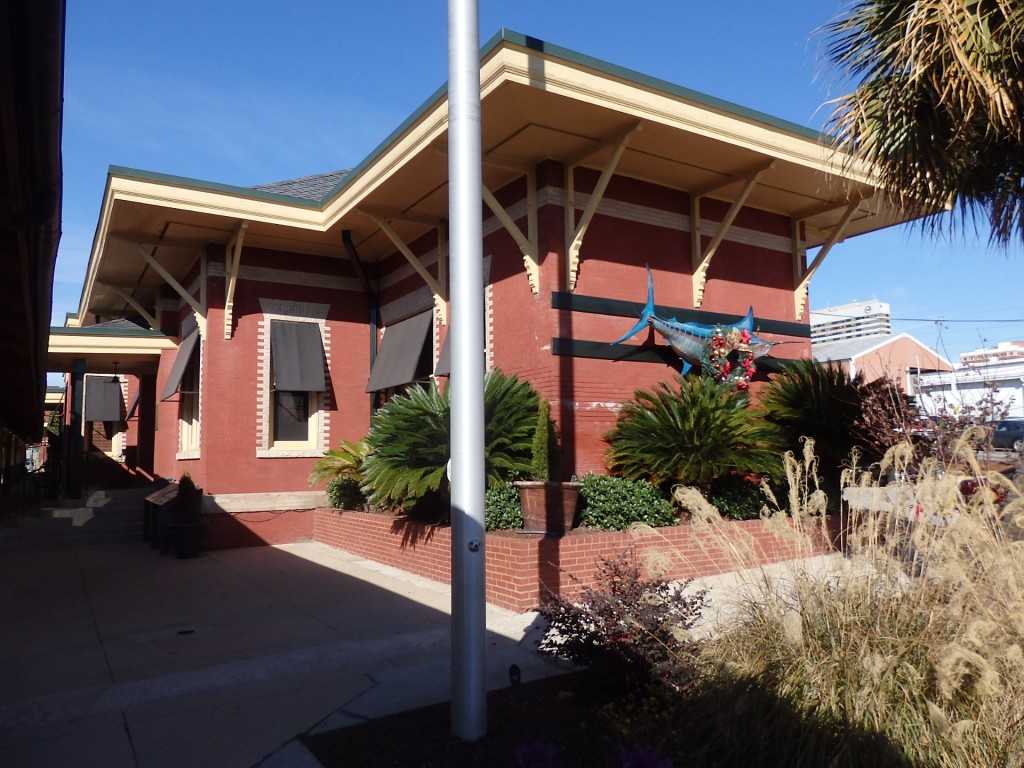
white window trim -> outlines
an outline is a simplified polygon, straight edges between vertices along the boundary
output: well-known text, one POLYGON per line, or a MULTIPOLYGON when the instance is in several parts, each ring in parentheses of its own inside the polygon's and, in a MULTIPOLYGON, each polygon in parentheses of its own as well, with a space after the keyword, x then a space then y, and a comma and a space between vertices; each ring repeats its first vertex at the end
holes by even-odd
MULTIPOLYGON (((196 411, 196 417, 194 445, 183 447, 184 423, 181 417, 180 390, 179 394, 178 413, 176 420, 178 433, 177 438, 178 442, 175 456, 176 460, 195 460, 201 458, 202 433, 202 392, 203 370, 205 358, 204 348, 206 339, 200 334, 194 354, 199 356, 197 376, 196 411)), ((197 323, 192 315, 186 317, 182 325, 182 331, 183 335, 187 334, 197 323)), ((191 331, 202 334, 200 330, 191 331)))
POLYGON ((322 393, 310 393, 310 415, 312 440, 307 443, 298 443, 293 441, 274 443, 272 435, 274 400, 271 377, 270 342, 270 327, 273 320, 315 323, 319 325, 326 361, 325 377, 329 375, 330 361, 330 334, 326 321, 329 305, 313 303, 261 298, 260 303, 263 316, 259 323, 258 333, 257 428, 257 458, 320 458, 328 448, 329 423, 331 406, 329 390, 322 393))

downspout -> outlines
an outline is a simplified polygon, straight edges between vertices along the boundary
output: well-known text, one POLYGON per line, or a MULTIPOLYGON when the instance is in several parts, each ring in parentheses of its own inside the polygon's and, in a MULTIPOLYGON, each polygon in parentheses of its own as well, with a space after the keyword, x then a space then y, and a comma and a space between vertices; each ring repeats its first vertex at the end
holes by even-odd
MULTIPOLYGON (((370 347, 369 351, 370 367, 372 372, 378 350, 378 331, 380 323, 380 314, 379 299, 364 270, 351 236, 351 230, 342 230, 342 238, 344 247, 355 272, 362 283, 369 302, 370 347)), ((377 393, 370 393, 370 416, 374 414, 376 409, 377 393)))

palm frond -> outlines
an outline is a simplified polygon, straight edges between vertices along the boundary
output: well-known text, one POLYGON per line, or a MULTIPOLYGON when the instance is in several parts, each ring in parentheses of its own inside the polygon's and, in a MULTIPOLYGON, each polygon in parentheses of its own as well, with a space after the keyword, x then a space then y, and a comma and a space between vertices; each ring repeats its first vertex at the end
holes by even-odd
POLYGON ((763 422, 751 416, 746 395, 706 378, 684 379, 677 376, 675 389, 662 382, 653 390, 640 390, 625 404, 615 427, 606 437, 609 447, 605 460, 612 471, 632 480, 642 479, 663 487, 679 484, 693 485, 706 490, 716 478, 735 472, 772 473, 778 466, 778 457, 771 448, 771 434, 763 422))
MULTIPOLYGON (((447 491, 446 469, 451 453, 449 391, 439 391, 435 381, 393 399, 373 416, 367 441, 371 450, 363 465, 364 489, 368 492, 370 503, 376 506, 400 505, 408 509, 429 493, 447 491)), ((538 406, 538 394, 528 382, 494 369, 486 375, 484 383, 484 459, 488 481, 492 484, 528 472, 531 444, 538 406)))
MULTIPOLYGON (((827 55, 841 78, 855 81, 855 90, 835 102, 829 125, 843 151, 874 166, 892 201, 914 215, 927 215, 951 206, 962 222, 987 218, 992 242, 1003 245, 1024 237, 1024 217, 1021 158, 1024 137, 1024 4, 1007 0, 859 0, 848 5, 844 13, 825 28, 827 55)), ((958 218, 929 220, 954 224, 958 218)))
POLYGON ((341 439, 339 448, 329 450, 314 465, 309 476, 309 483, 314 484, 335 478, 345 478, 362 481, 362 466, 370 449, 366 441, 352 442, 341 439))

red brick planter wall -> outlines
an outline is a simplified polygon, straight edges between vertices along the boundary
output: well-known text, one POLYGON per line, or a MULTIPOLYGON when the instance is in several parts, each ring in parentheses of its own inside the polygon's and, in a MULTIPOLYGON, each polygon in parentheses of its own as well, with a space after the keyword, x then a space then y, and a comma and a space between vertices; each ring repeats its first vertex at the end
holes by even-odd
POLYGON ((288 510, 280 511, 238 513, 215 512, 203 514, 207 525, 204 541, 205 549, 212 550, 291 543, 311 540, 313 536, 314 510, 288 510))
MULTIPOLYGON (((728 538, 747 554, 742 560, 727 550, 730 546, 715 534, 700 531, 688 524, 658 530, 657 535, 639 539, 628 533, 576 529, 564 537, 522 535, 508 531, 487 533, 486 601, 514 611, 525 611, 537 607, 549 593, 573 596, 585 586, 592 585, 595 566, 603 557, 617 555, 632 547, 642 563, 652 548, 671 554, 668 578, 694 578, 827 552, 832 547, 822 538, 809 548, 769 532, 761 520, 724 522, 728 538)), ((314 511, 314 540, 411 573, 445 583, 450 581, 451 528, 409 523, 389 515, 320 508, 314 511)))

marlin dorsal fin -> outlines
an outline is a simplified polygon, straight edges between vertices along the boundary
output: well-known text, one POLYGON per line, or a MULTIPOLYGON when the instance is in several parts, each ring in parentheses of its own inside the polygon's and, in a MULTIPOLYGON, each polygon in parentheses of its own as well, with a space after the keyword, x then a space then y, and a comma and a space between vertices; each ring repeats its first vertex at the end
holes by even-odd
POLYGON ((754 330, 754 314, 752 306, 748 308, 746 316, 741 320, 733 325, 732 327, 742 331, 745 330, 752 333, 754 330))

